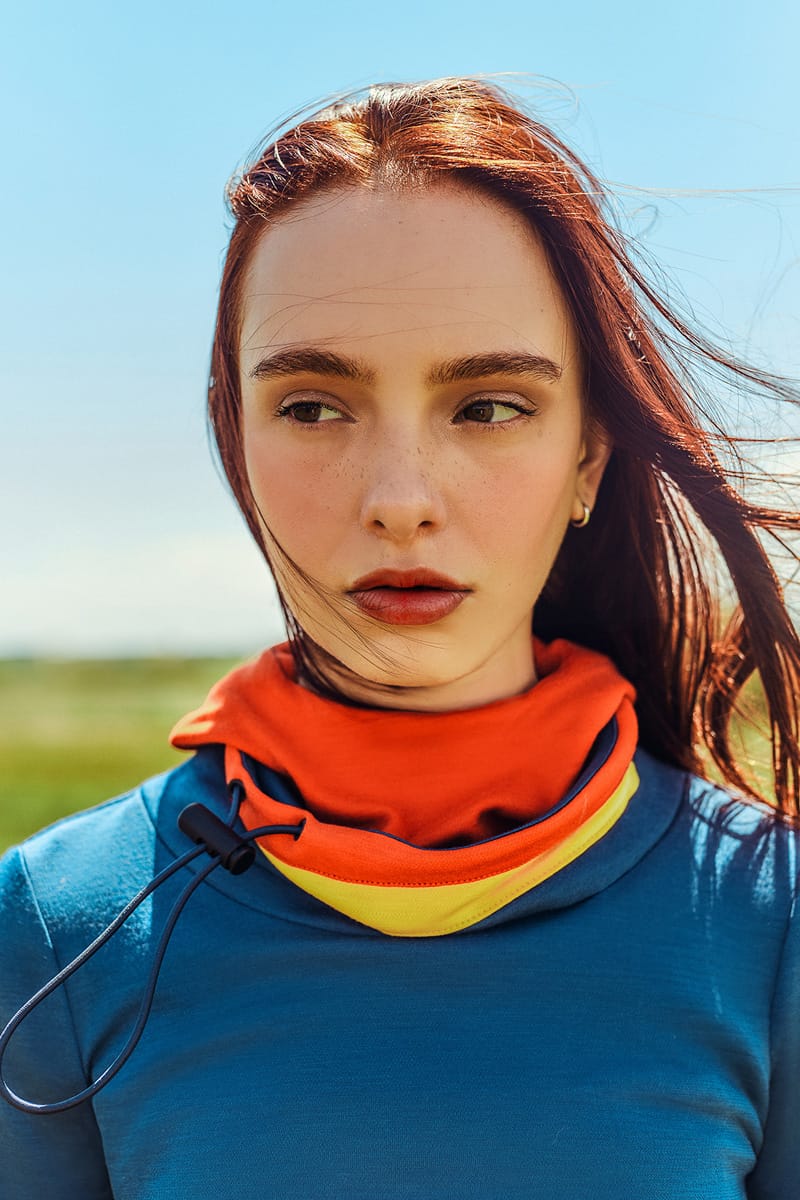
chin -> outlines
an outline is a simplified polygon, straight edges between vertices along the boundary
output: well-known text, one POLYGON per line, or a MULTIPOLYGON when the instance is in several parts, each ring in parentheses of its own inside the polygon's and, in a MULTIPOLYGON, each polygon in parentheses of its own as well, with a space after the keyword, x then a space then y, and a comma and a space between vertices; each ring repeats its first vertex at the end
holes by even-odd
POLYGON ((475 669, 475 664, 456 660, 456 656, 439 653, 422 653, 411 656, 403 656, 377 645, 375 658, 350 655, 346 658, 338 657, 346 667, 364 681, 366 686, 374 685, 391 687, 395 693, 433 691, 455 684, 475 669), (391 661, 386 664, 383 660, 384 655, 391 661))

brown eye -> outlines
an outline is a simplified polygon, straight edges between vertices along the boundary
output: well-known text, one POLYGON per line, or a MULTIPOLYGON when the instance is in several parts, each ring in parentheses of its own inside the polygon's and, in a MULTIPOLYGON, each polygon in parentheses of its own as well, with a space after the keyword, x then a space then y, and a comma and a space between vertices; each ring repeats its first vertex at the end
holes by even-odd
POLYGON ((467 420, 474 423, 491 424, 500 424, 511 420, 516 416, 527 413, 527 410, 520 406, 514 404, 486 399, 482 399, 471 403, 461 410, 459 420, 467 420))
POLYGON ((495 408, 495 403, 487 401, 479 401, 470 405, 464 411, 465 416, 469 413, 469 419, 484 423, 488 423, 492 421, 495 408))
POLYGON ((308 425, 321 423, 327 421, 340 419, 341 415, 336 409, 319 401, 299 401, 285 404, 278 410, 277 415, 292 422, 308 425))
POLYGON ((304 402, 292 405, 290 410, 294 418, 303 423, 314 423, 320 420, 322 406, 320 402, 304 402))

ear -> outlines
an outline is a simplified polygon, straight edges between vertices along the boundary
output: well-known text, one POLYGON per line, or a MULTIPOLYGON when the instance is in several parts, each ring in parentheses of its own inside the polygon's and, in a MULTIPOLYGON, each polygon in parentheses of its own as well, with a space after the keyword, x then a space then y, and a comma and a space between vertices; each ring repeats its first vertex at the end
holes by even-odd
POLYGON ((601 426, 595 425, 584 434, 581 444, 576 484, 576 495, 573 503, 572 516, 574 520, 580 520, 584 512, 584 504, 593 511, 598 490, 613 448, 613 444, 607 432, 601 426))

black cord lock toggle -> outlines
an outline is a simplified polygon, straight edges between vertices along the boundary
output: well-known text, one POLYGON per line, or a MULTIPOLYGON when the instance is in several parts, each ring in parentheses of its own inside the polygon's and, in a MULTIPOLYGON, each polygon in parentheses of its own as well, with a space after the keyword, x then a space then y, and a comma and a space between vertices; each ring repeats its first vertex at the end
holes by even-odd
POLYGON ((296 824, 272 825, 249 831, 243 839, 232 828, 246 791, 240 780, 232 780, 229 785, 231 804, 227 824, 201 803, 193 803, 183 809, 178 818, 179 827, 197 846, 185 852, 164 868, 136 894, 113 920, 91 943, 28 1000, 11 1019, 0 1034, 0 1097, 21 1111, 32 1114, 49 1114, 67 1111, 98 1094, 126 1063, 138 1044, 150 1014, 161 965, 176 922, 193 892, 221 865, 234 875, 241 874, 253 864, 257 855, 252 841, 267 834, 290 832, 297 841, 306 825, 305 818, 296 824), (13 1034, 33 1010, 72 976, 116 933, 143 901, 180 870, 205 852, 210 855, 210 860, 203 865, 178 895, 164 925, 147 978, 135 1023, 127 1040, 115 1059, 85 1088, 64 1100, 42 1103, 19 1096, 6 1083, 2 1068, 3 1058, 13 1034))
POLYGON ((254 864, 256 852, 251 843, 243 839, 209 809, 200 803, 192 803, 182 810, 178 818, 178 826, 194 843, 202 843, 211 856, 218 856, 223 867, 235 876, 241 874, 254 864))

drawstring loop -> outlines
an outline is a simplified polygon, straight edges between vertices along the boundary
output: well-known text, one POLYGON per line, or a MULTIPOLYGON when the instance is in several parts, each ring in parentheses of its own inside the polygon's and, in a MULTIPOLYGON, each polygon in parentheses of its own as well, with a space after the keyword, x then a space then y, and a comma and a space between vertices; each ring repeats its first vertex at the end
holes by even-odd
POLYGON ((189 898, 201 883, 220 865, 235 875, 247 870, 255 860, 254 840, 272 833, 291 833, 297 841, 305 824, 304 820, 295 825, 272 825, 249 831, 243 837, 233 830, 245 792, 242 780, 234 779, 228 785, 231 801, 225 822, 203 805, 194 803, 184 809, 177 820, 181 830, 200 845, 180 856, 160 872, 131 899, 109 925, 78 955, 25 1003, 8 1023, 0 1036, 0 1097, 22 1112, 40 1115, 66 1111, 95 1096, 118 1072, 133 1052, 141 1037, 150 1014, 161 965, 175 925, 189 898), (2 1070, 3 1059, 13 1034, 34 1009, 61 986, 105 945, 146 898, 174 874, 205 852, 212 857, 181 891, 167 917, 146 982, 135 1024, 122 1050, 103 1072, 83 1090, 61 1101, 41 1104, 19 1097, 6 1083, 2 1070))

